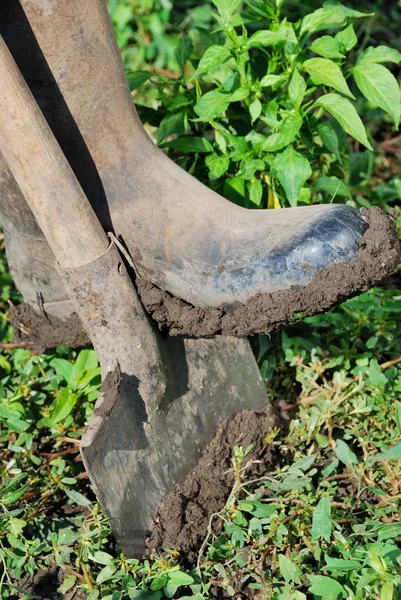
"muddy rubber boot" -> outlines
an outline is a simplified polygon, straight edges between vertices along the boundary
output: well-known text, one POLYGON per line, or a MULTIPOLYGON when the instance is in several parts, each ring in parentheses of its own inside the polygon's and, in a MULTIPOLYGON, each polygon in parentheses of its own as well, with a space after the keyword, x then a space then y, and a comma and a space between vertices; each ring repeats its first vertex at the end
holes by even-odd
MULTIPOLYGON (((254 326, 247 307, 262 295, 269 313, 276 302, 274 292, 303 290, 314 281, 316 272, 338 264, 353 264, 368 228, 368 220, 351 207, 343 205, 326 205, 269 211, 253 211, 236 206, 210 190, 181 169, 153 144, 139 121, 129 90, 105 3, 101 0, 91 0, 87 2, 54 0, 51 5, 43 0, 20 0, 23 9, 68 109, 75 121, 99 174, 107 199, 109 214, 101 204, 97 211, 104 227, 113 227, 115 233, 123 239, 133 259, 143 300, 154 317, 167 327, 174 322, 181 332, 199 335, 217 332, 245 334, 270 328, 269 320, 254 326), (172 295, 184 301, 181 305, 168 305, 172 295), (205 311, 209 311, 206 329, 199 329, 198 324, 205 321, 205 311), (151 283, 156 289, 141 284, 141 279, 151 283), (234 320, 240 316, 242 325, 237 327, 234 320)), ((326 309, 341 298, 370 286, 377 276, 358 267, 351 285, 335 274, 338 290, 313 307, 312 312, 326 309)), ((396 263, 398 248, 376 256, 380 264, 380 277, 396 263)), ((307 314, 307 307, 300 306, 297 297, 292 297, 286 310, 291 313, 289 321, 298 313, 307 314)), ((274 320, 281 325, 288 320, 281 312, 274 320)), ((83 185, 91 201, 96 205, 98 199, 83 185)), ((327 281, 313 295, 324 295, 327 281)), ((382 231, 387 235, 387 219, 382 231)), ((52 127, 58 138, 63 134, 52 127)))

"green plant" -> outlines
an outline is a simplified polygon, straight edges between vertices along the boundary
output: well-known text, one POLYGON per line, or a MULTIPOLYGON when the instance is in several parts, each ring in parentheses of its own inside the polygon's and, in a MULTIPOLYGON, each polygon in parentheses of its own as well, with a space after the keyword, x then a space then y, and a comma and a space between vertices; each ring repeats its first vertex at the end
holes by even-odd
MULTIPOLYGON (((181 36, 175 55, 181 71, 175 78, 143 71, 131 75, 131 88, 135 89, 139 105, 148 91, 152 90, 152 105, 157 111, 144 110, 142 118, 158 128, 157 141, 185 168, 231 200, 250 208, 263 207, 273 208, 338 199, 363 203, 363 193, 351 193, 348 183, 354 186, 364 180, 358 175, 363 169, 351 152, 365 146, 364 161, 373 156, 370 138, 358 113, 363 114, 370 106, 382 108, 398 128, 401 107, 398 83, 385 64, 400 64, 401 54, 395 49, 384 46, 368 47, 358 52, 358 41, 353 23, 370 16, 331 0, 322 7, 293 23, 281 16, 282 2, 245 2, 245 6, 238 0, 214 0, 218 13, 212 13, 218 27, 200 47, 192 42, 193 36, 181 36)), ((399 198, 400 187, 393 188, 391 199, 399 198)))

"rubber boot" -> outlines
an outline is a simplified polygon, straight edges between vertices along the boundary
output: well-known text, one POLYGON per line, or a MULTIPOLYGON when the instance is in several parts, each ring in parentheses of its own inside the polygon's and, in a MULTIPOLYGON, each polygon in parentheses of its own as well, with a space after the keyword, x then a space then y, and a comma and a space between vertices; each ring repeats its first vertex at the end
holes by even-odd
MULTIPOLYGON (((294 287, 301 289, 313 279, 315 271, 337 263, 353 261, 367 225, 363 217, 349 206, 327 205, 270 211, 252 211, 238 207, 211 191, 176 165, 153 144, 139 121, 128 87, 105 3, 101 0, 90 0, 86 2, 54 0, 51 5, 43 0, 20 0, 20 4, 6 0, 2 7, 5 38, 101 221, 104 227, 123 239, 134 261, 138 276, 197 307, 237 306, 263 294, 294 287), (41 73, 32 68, 30 57, 35 53, 20 43, 21 31, 26 31, 32 48, 43 53, 41 73), (13 41, 14 25, 19 22, 17 39, 13 41), (7 36, 7 22, 12 24, 11 34, 7 36)), ((225 330, 219 325, 198 334, 210 334, 225 330)), ((253 331, 250 323, 247 329, 228 331, 243 334, 253 331)), ((195 333, 184 325, 181 333, 195 333)), ((361 276, 361 289, 368 284, 361 276)), ((46 297, 42 305, 46 311, 46 297)))
POLYGON ((51 5, 43 0, 21 0, 21 4, 62 95, 81 133, 98 171, 105 191, 114 231, 122 237, 132 256, 138 274, 159 287, 196 306, 217 307, 223 304, 243 303, 260 293, 304 286, 312 279, 315 271, 336 263, 353 261, 367 224, 356 210, 346 205, 326 205, 269 211, 253 211, 236 206, 210 190, 185 172, 154 145, 139 121, 128 87, 104 0, 72 1, 53 0, 51 5))

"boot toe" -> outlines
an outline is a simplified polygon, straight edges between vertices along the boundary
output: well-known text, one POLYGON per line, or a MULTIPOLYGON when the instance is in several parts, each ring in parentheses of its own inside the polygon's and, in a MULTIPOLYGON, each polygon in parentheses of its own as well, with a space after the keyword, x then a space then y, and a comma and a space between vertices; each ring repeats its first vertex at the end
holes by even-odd
POLYGON ((291 221, 289 222, 285 240, 272 249, 262 258, 241 268, 231 270, 225 275, 215 277, 213 282, 214 292, 221 292, 225 302, 230 303, 230 298, 244 303, 257 293, 270 293, 283 289, 297 289, 306 286, 313 278, 316 270, 323 269, 340 262, 352 262, 356 258, 361 239, 368 225, 358 211, 347 205, 332 205, 318 214, 302 231, 295 234, 291 232, 291 221))
POLYGON ((302 235, 291 241, 289 247, 283 250, 286 255, 287 269, 292 273, 294 278, 302 284, 306 274, 339 262, 350 262, 354 260, 362 237, 367 227, 365 220, 355 209, 346 205, 333 205, 331 209, 321 215, 317 221, 308 227, 302 235))

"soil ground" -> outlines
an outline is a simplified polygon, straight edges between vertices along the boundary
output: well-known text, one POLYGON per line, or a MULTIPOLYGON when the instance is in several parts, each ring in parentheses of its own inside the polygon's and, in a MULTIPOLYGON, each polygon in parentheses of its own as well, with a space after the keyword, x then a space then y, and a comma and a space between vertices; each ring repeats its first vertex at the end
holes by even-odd
POLYGON ((221 510, 227 500, 235 481, 231 459, 234 446, 239 445, 244 449, 252 443, 252 451, 247 457, 247 461, 257 461, 249 472, 256 477, 273 468, 279 457, 264 441, 267 432, 271 427, 279 425, 279 418, 272 422, 271 409, 269 405, 269 410, 253 411, 241 411, 231 420, 219 426, 215 437, 205 450, 194 469, 187 477, 184 482, 166 496, 151 526, 151 535, 147 544, 148 548, 160 550, 167 547, 174 547, 182 553, 186 562, 193 564, 196 560, 197 553, 206 535, 210 517, 221 510))
MULTIPOLYGON (((41 570, 33 577, 26 576, 18 582, 18 586, 23 589, 28 593, 37 598, 43 600, 86 600, 87 594, 82 591, 77 585, 66 594, 61 594, 57 593, 57 589, 62 583, 65 576, 64 570, 54 564, 48 571, 41 570)), ((22 596, 17 595, 11 600, 16 600, 22 596)))

